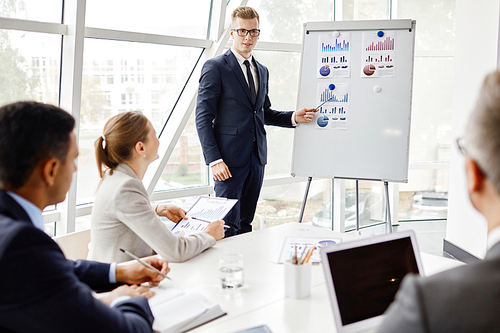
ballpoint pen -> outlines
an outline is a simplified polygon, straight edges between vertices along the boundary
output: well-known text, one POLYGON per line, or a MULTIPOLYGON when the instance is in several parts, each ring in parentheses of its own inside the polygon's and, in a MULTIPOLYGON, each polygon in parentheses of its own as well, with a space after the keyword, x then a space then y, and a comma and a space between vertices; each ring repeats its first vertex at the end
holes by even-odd
POLYGON ((138 261, 143 265, 153 270, 164 277, 170 280, 172 280, 171 278, 166 275, 168 274, 162 274, 161 271, 149 264, 144 261, 135 255, 128 251, 121 248, 120 247, 120 251, 124 252, 125 254, 138 261))
MULTIPOLYGON (((191 216, 190 218, 196 220, 202 221, 204 222, 211 223, 211 221, 206 220, 196 217, 191 216)), ((227 229, 231 227, 227 225, 226 225, 222 226, 227 229)))

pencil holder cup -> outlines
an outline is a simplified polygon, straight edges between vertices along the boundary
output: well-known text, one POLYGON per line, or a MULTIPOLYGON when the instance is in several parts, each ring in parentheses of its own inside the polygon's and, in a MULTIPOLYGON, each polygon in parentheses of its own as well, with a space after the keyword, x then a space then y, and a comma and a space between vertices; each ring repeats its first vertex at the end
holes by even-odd
POLYGON ((311 290, 311 262, 300 265, 300 264, 294 265, 291 259, 284 262, 285 295, 285 297, 300 299, 310 296, 311 290))

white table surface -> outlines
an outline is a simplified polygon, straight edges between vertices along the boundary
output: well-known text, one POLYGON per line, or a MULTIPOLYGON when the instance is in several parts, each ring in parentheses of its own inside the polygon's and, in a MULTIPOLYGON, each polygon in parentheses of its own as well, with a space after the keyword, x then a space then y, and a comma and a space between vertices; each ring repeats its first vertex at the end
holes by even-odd
MULTIPOLYGON (((298 300, 284 297, 284 266, 277 263, 285 236, 308 237, 342 238, 344 242, 362 237, 356 234, 345 234, 315 227, 309 224, 289 223, 281 225, 217 241, 217 245, 184 263, 169 263, 171 269, 169 276, 172 280, 164 280, 162 284, 187 291, 190 290, 199 292, 220 305, 227 315, 197 328, 190 332, 232 332, 260 325, 266 324, 273 333, 310 332, 325 330, 336 332, 322 265, 314 263, 312 270, 311 296, 298 300), (218 269, 218 260, 221 254, 236 253, 244 255, 244 286, 236 290, 224 290, 221 286, 218 269)), ((454 260, 422 253, 422 261, 426 276, 463 264, 454 260)))

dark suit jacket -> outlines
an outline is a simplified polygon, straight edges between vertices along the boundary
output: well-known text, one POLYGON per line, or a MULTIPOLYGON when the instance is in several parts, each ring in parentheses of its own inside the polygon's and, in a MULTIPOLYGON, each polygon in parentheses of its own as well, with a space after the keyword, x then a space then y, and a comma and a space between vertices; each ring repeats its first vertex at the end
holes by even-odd
POLYGON ((263 166, 267 163, 267 147, 265 125, 273 125, 285 127, 293 127, 291 121, 291 112, 281 112, 273 110, 268 95, 268 87, 269 73, 266 67, 255 61, 258 72, 258 91, 255 106, 252 102, 249 88, 241 68, 234 54, 229 50, 224 54, 209 60, 204 64, 201 75, 197 101, 196 116, 196 124, 205 159, 207 164, 222 158, 229 167, 240 167, 246 164, 250 158, 252 150, 254 137, 257 143, 259 160, 263 166))
POLYGON ((116 307, 111 308, 92 296, 91 289, 103 289, 109 287, 109 264, 81 260, 75 261, 66 260, 58 245, 47 235, 35 227, 24 210, 4 191, 0 189, 0 332, 93 332, 151 332, 153 317, 146 298, 139 297, 120 302, 116 307))
POLYGON ((500 332, 500 243, 496 243, 488 252, 484 260, 478 263, 460 267, 438 274, 429 277, 421 278, 414 276, 409 276, 404 279, 394 301, 386 312, 387 316, 378 332, 403 332, 407 333, 428 332, 482 332, 500 332))

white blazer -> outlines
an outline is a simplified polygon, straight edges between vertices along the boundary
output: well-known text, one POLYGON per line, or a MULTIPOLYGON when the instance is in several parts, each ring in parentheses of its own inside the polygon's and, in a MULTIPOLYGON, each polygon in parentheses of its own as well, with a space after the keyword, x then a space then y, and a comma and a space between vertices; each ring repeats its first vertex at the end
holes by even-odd
POLYGON ((91 241, 88 259, 103 262, 123 262, 131 259, 118 249, 123 248, 140 257, 148 256, 157 253, 164 259, 173 262, 181 262, 191 258, 208 248, 216 244, 215 238, 204 232, 185 237, 174 235, 164 224, 151 206, 146 189, 133 170, 127 164, 119 164, 111 176, 107 172, 98 191, 94 205, 91 218, 91 241))

